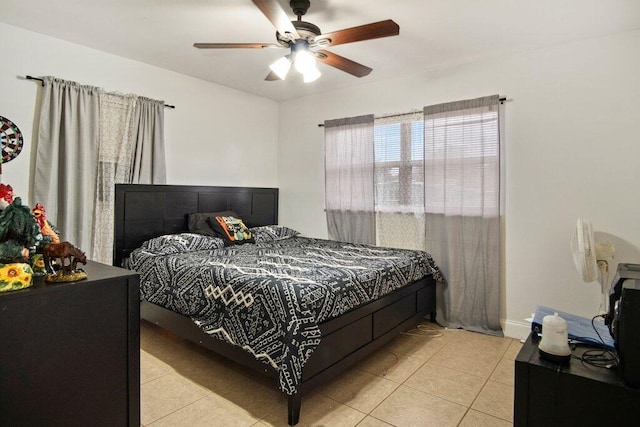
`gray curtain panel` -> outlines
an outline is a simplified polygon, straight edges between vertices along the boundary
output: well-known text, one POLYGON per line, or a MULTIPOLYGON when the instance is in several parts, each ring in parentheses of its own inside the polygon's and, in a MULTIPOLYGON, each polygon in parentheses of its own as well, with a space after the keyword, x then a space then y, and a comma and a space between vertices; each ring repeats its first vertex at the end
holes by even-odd
POLYGON ((99 130, 99 88, 88 86, 51 77, 45 77, 40 113, 38 136, 35 149, 35 168, 32 203, 43 203, 47 213, 48 219, 60 229, 63 239, 71 242, 90 255, 92 248, 92 235, 85 230, 93 230, 93 215, 96 190, 96 174, 99 130))
POLYGON ((364 116, 325 121, 325 185, 326 211, 329 237, 335 240, 357 243, 375 244, 375 239, 374 136, 374 115, 364 116))
POLYGON ((438 311, 444 315, 444 321, 449 327, 466 329, 501 336, 503 335, 500 323, 500 147, 499 134, 499 95, 432 106, 424 108, 426 249, 431 253, 447 279, 447 286, 441 294, 442 305, 438 311))
POLYGON ((149 184, 166 184, 166 166, 164 140, 164 102, 141 97, 138 97, 136 104, 136 112, 134 116, 134 136, 135 142, 133 165, 131 172, 130 183, 149 184))

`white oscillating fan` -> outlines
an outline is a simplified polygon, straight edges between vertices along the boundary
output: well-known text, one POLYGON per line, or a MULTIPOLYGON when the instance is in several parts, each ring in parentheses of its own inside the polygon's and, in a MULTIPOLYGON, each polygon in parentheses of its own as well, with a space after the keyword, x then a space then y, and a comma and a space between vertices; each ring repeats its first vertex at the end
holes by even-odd
POLYGON ((596 253, 595 240, 592 226, 590 220, 579 218, 573 236, 571 243, 571 247, 575 265, 584 282, 593 282, 598 280, 598 270, 596 253))
POLYGON ((583 281, 587 283, 599 281, 602 295, 601 311, 606 312, 608 309, 608 293, 606 287, 606 283, 608 276, 608 260, 612 260, 614 253, 614 246, 610 243, 606 243, 596 244, 592 225, 589 219, 579 218, 573 236, 571 243, 571 247, 575 265, 583 281))

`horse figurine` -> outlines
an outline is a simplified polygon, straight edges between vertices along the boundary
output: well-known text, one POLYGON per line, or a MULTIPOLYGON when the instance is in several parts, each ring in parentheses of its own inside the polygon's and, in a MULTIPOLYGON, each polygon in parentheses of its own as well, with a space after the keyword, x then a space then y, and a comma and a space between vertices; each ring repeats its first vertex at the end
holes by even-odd
POLYGON ((43 250, 43 256, 45 264, 45 268, 50 272, 54 272, 52 266, 52 260, 57 259, 60 263, 61 269, 63 274, 70 274, 77 270, 77 265, 79 261, 84 265, 86 265, 86 255, 81 251, 70 243, 65 241, 58 243, 50 243, 45 246, 43 250))

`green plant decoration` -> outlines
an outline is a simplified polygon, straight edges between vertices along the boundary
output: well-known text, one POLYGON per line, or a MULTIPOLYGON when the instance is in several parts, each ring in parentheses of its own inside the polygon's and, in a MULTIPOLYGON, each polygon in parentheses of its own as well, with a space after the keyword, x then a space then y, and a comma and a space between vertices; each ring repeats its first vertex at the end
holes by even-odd
POLYGON ((0 263, 5 264, 13 262, 25 262, 29 257, 29 249, 37 245, 42 239, 39 227, 29 208, 22 205, 21 197, 16 197, 13 202, 0 213, 0 263))

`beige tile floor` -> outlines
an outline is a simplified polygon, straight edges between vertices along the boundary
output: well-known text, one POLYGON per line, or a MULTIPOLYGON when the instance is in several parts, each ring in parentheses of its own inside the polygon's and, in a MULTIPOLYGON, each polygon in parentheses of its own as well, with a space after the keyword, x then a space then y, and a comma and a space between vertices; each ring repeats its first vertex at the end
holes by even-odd
MULTIPOLYGON (((493 337, 461 330, 448 330, 426 323, 422 328, 398 337, 339 377, 303 396, 299 426, 349 426, 370 427, 395 426, 512 426, 513 409, 514 361, 521 346, 519 340, 493 337)), ((141 421, 143 426, 286 426, 286 399, 270 379, 225 359, 143 321, 141 325, 141 421)))

